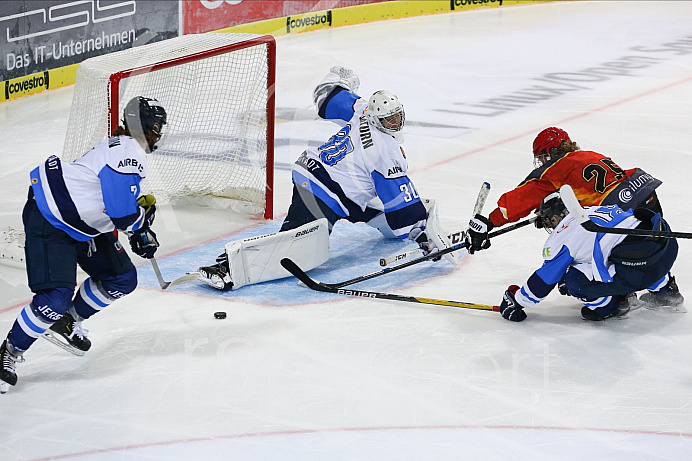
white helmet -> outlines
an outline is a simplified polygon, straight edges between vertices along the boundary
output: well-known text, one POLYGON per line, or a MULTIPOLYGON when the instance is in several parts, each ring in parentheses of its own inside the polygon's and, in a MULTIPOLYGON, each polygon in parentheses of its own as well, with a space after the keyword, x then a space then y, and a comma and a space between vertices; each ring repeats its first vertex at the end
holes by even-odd
POLYGON ((385 90, 379 90, 370 97, 366 115, 370 123, 382 132, 392 135, 399 143, 403 142, 403 135, 401 132, 404 126, 405 120, 405 111, 397 96, 385 90))

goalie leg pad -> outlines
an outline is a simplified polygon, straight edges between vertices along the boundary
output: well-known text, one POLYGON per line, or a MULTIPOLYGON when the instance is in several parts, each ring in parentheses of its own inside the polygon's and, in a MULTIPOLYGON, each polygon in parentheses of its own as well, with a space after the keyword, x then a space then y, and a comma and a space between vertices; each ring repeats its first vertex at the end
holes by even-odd
MULTIPOLYGON (((426 227, 425 231, 428 238, 433 244, 437 248, 440 250, 451 247, 451 243, 447 233, 442 230, 439 220, 436 203, 433 200, 428 210, 428 216, 426 222, 426 227)), ((445 253, 444 257, 451 263, 456 266, 458 263, 458 252, 445 253)))
POLYGON ((305 271, 312 269, 326 262, 329 258, 329 236, 328 221, 325 217, 291 230, 230 242, 224 247, 228 258, 233 289, 243 286, 291 276, 280 264, 281 259, 290 258, 305 271))

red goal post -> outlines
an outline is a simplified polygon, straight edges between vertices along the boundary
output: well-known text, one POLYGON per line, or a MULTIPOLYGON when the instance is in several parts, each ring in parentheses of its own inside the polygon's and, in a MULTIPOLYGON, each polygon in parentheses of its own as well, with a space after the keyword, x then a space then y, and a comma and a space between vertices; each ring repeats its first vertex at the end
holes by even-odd
POLYGON ((63 160, 72 161, 109 136, 121 122, 122 110, 129 100, 137 96, 153 97, 161 102, 169 115, 156 151, 148 155, 148 173, 142 184, 142 192, 155 194, 157 200, 229 207, 247 213, 262 213, 267 220, 273 218, 273 191, 275 87, 275 39, 268 35, 229 33, 207 33, 179 37, 85 60, 78 69, 73 99, 63 153, 63 160))

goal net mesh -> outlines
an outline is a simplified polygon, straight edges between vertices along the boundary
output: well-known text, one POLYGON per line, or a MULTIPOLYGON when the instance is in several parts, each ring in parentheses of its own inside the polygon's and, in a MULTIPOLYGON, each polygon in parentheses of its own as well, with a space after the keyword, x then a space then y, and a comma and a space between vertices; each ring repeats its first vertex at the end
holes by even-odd
POLYGON ((273 93, 273 58, 273 39, 253 34, 208 33, 184 36, 85 60, 78 69, 62 160, 73 161, 108 136, 121 122, 123 108, 133 97, 142 96, 156 98, 167 111, 167 121, 157 150, 147 156, 149 173, 142 183, 142 192, 151 194, 164 201, 183 196, 208 195, 233 199, 251 203, 264 210, 271 190, 272 147, 273 141, 273 93))

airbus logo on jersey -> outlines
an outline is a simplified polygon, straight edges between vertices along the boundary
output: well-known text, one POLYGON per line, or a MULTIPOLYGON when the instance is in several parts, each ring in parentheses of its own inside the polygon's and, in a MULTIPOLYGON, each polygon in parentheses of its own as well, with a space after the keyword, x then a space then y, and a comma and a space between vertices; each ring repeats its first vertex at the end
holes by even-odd
POLYGON ((132 158, 128 158, 126 159, 121 160, 118 164, 118 169, 129 167, 136 168, 138 172, 142 173, 144 168, 142 164, 137 161, 137 159, 132 158))
POLYGON ((388 169, 388 176, 390 176, 394 175, 398 173, 403 173, 403 169, 401 167, 397 166, 388 169))

